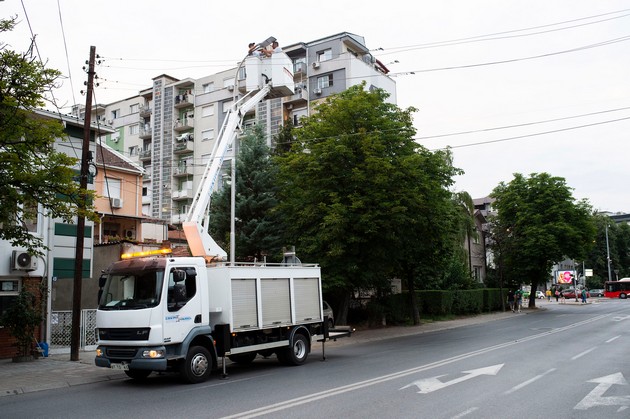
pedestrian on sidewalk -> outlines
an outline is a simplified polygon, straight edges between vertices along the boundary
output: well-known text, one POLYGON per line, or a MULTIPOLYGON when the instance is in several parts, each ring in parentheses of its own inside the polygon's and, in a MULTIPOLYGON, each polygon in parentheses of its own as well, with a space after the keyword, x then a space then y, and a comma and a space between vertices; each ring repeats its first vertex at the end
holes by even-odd
POLYGON ((515 307, 514 311, 521 313, 522 299, 523 293, 521 289, 519 287, 515 292, 514 297, 515 303, 514 301, 515 307))
POLYGON ((560 291, 556 288, 555 293, 556 302, 559 302, 560 291))
POLYGON ((566 298, 565 298, 563 290, 560 290, 559 292, 560 302, 561 304, 565 304, 566 302, 566 298))
POLYGON ((513 290, 511 288, 508 292, 507 298, 508 304, 512 312, 514 312, 514 306, 515 294, 513 290))
POLYGON ((582 303, 586 304, 587 302, 587 296, 586 289, 582 289, 581 295, 582 303))
POLYGON ((552 294, 550 289, 547 289, 546 291, 546 295, 548 302, 551 302, 551 296, 552 294))

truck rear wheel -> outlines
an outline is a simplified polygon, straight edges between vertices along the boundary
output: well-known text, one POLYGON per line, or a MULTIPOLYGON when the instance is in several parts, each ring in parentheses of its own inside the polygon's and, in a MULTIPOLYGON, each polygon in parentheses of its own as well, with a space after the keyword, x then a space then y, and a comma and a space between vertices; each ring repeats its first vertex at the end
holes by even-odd
POLYGON ((309 345, 306 337, 302 334, 296 334, 293 338, 291 346, 284 348, 277 353, 278 359, 282 364, 294 366, 303 364, 307 359, 309 351, 309 345))
POLYGON ((147 370, 129 369, 131 370, 126 370, 124 371, 127 376, 135 380, 143 380, 147 378, 152 372, 151 370, 147 370))
POLYGON ((189 349, 185 360, 181 366, 180 373, 183 379, 192 384, 199 383, 207 380, 212 370, 213 364, 213 360, 209 351, 205 348, 201 346, 194 346, 189 349))

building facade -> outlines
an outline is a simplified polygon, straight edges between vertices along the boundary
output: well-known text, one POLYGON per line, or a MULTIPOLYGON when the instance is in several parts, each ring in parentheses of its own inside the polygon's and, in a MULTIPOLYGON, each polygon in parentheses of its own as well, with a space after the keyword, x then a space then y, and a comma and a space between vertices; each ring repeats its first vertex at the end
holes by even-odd
MULTIPOLYGON (((142 189, 142 216, 162 220, 173 225, 180 225, 185 218, 229 108, 246 93, 244 68, 235 68, 196 79, 179 80, 164 74, 154 78, 151 86, 135 96, 114 103, 96 106, 92 111, 101 122, 112 126, 116 131, 101 138, 109 147, 127 157, 144 169, 142 189)), ((331 95, 342 92, 351 86, 365 82, 367 89, 382 88, 388 92, 392 103, 396 102, 395 82, 387 75, 388 69, 371 55, 362 37, 345 32, 306 43, 301 42, 282 48, 293 63, 295 92, 292 96, 266 99, 244 117, 244 125, 260 124, 268 138, 268 144, 273 147, 273 139, 289 118, 295 126, 300 126, 300 117, 310 115, 319 101, 331 95)), ((232 158, 228 154, 224 163, 225 171, 229 168, 232 158)))
MULTIPOLYGON (((25 249, 12 247, 11 242, 0 240, 0 254, 5 256, 0 258, 0 311, 4 310, 14 301, 21 289, 26 288, 37 296, 40 289, 47 290, 43 295, 47 315, 43 327, 37 328, 35 339, 44 342, 50 342, 51 320, 51 308, 58 296, 60 287, 72 290, 72 283, 75 273, 74 265, 76 257, 77 223, 69 223, 48 216, 41 206, 36 219, 30 221, 27 226, 31 234, 41 239, 47 249, 42 249, 43 255, 39 256, 29 255, 25 249)), ((60 119, 65 127, 66 139, 58 139, 54 146, 55 150, 73 157, 82 156, 84 129, 84 120, 45 111, 37 111, 36 116, 40 118, 60 119)), ((93 235, 94 223, 86 219, 84 237, 82 279, 92 278, 93 251, 94 247, 93 235)), ((14 343, 7 330, 0 328, 0 357, 10 357, 15 349, 14 343)), ((89 145, 92 156, 96 150, 95 143, 98 127, 92 124, 89 145)), ((88 189, 94 189, 94 178, 88 175, 88 189)), ((80 161, 73 169, 80 174, 80 161)), ((104 127, 102 132, 113 132, 104 127)))

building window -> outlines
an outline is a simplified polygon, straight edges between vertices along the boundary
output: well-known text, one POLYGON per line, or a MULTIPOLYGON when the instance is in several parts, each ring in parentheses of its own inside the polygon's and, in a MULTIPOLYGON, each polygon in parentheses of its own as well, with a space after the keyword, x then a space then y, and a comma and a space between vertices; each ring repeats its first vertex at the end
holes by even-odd
POLYGON ((321 89, 333 86, 333 78, 332 74, 330 74, 325 76, 319 77, 317 79, 317 88, 321 89))
POLYGON ((208 105, 202 107, 202 117, 206 117, 213 116, 215 111, 214 109, 214 105, 208 105))
POLYGON ((130 157, 138 156, 139 152, 139 147, 137 146, 132 146, 128 148, 128 152, 130 157))
POLYGON ((332 58, 332 50, 330 49, 328 49, 317 53, 317 61, 321 62, 331 60, 332 58))
POLYGON ((142 190, 142 196, 148 196, 148 187, 143 187, 142 190))
POLYGON ((223 86, 224 88, 228 88, 230 86, 234 86, 234 78, 232 77, 223 80, 223 86))
POLYGON ((202 85, 203 93, 209 93, 215 90, 214 86, 214 82, 210 82, 202 85))
POLYGON ((112 110, 111 113, 112 119, 115 119, 119 117, 120 115, 120 109, 114 109, 116 110, 112 110))
POLYGON ((208 130, 203 130, 201 134, 202 134, 202 141, 206 141, 213 140, 214 138, 214 129, 206 129, 208 130))
POLYGON ((130 105, 130 112, 131 114, 140 112, 139 111, 139 104, 135 103, 137 104, 134 104, 130 105))
POLYGON ((223 109, 223 113, 227 113, 230 109, 232 105, 233 101, 230 100, 230 101, 223 102, 222 105, 223 109))
POLYGON ((4 279, 0 281, 0 316, 13 304, 19 293, 21 284, 19 279, 4 279))
POLYGON ((121 198, 121 183, 122 183, 121 179, 117 179, 109 177, 106 177, 102 195, 109 198, 121 198))
POLYGON ((138 135, 139 133, 139 126, 138 124, 134 124, 129 126, 129 134, 132 135, 138 135))

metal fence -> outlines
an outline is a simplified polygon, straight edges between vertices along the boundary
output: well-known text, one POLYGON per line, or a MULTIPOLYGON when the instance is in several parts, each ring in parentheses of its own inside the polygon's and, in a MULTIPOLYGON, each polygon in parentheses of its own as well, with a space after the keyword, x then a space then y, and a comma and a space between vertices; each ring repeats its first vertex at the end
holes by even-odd
MULTIPOLYGON (((72 317, 72 311, 53 311, 51 314, 51 338, 50 347, 59 348, 70 347, 71 343, 72 317)), ((85 309, 81 310, 80 325, 80 347, 84 349, 96 345, 95 327, 96 323, 96 309, 85 309)))

